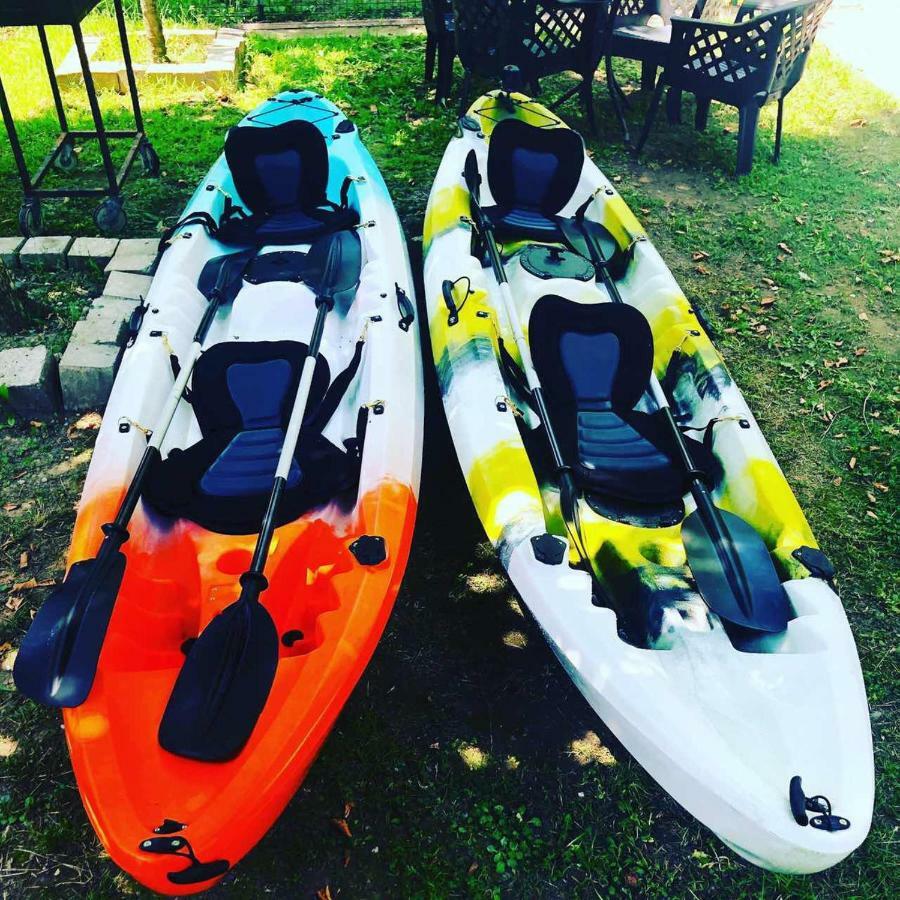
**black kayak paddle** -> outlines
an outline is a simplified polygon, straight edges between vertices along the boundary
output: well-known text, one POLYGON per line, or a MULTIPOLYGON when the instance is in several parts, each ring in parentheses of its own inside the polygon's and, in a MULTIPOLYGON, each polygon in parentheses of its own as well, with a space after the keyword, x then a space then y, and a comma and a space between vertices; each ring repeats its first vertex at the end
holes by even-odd
POLYGON ((35 616, 20 646, 14 668, 14 680, 19 691, 34 700, 51 707, 77 707, 85 701, 93 685, 99 658, 126 567, 126 558, 120 549, 129 537, 127 526, 137 506, 147 474, 160 453, 160 448, 196 362, 202 351, 202 344, 220 306, 232 293, 254 251, 242 251, 211 260, 207 265, 207 278, 215 283, 207 295, 208 302, 188 355, 180 370, 114 520, 102 526, 104 537, 96 557, 74 563, 60 586, 53 590, 35 616))
MULTIPOLYGON (((685 471, 696 508, 682 523, 682 537, 689 565, 701 596, 711 610, 722 618, 737 625, 758 631, 777 633, 784 630, 790 615, 789 604, 767 547, 757 531, 739 516, 716 506, 705 481, 705 473, 695 465, 689 449, 656 376, 652 372, 650 388, 661 410, 685 471)), ((625 303, 608 268, 616 243, 604 226, 585 217, 586 203, 573 218, 561 219, 560 224, 566 240, 575 252, 592 262, 599 280, 603 283, 614 303, 625 303)))
POLYGON ((158 734, 161 747, 183 757, 209 762, 229 760, 237 756, 250 737, 265 706, 275 678, 279 654, 279 639, 273 619, 259 598, 269 585, 264 570, 275 528, 276 517, 299 440, 327 314, 339 297, 356 289, 361 271, 361 243, 356 231, 343 231, 324 237, 312 246, 305 262, 303 281, 316 295, 317 314, 278 461, 274 482, 249 569, 240 577, 241 591, 239 598, 214 617, 191 646, 163 714, 158 734))

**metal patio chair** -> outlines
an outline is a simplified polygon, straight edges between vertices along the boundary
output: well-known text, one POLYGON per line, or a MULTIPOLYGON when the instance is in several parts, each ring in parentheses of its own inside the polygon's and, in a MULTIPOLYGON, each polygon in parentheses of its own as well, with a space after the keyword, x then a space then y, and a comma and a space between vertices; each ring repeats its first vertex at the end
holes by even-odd
MULTIPOLYGON (((772 99, 778 102, 778 111, 773 159, 777 163, 780 157, 784 98, 800 80, 817 31, 832 0, 801 0, 786 4, 744 3, 733 24, 719 23, 673 17, 672 34, 662 73, 653 96, 635 153, 640 153, 650 133, 664 90, 668 87, 676 98, 685 90, 697 97, 696 126, 701 131, 706 126, 710 104, 714 99, 739 109, 738 153, 735 174, 742 175, 751 172, 760 108, 772 99)), ((677 112, 670 101, 670 118, 677 112)))
POLYGON ((425 70, 425 82, 432 82, 435 77, 435 63, 437 77, 436 82, 435 103, 440 104, 451 94, 453 63, 456 53, 455 26, 451 0, 422 0, 422 10, 426 33, 425 70))

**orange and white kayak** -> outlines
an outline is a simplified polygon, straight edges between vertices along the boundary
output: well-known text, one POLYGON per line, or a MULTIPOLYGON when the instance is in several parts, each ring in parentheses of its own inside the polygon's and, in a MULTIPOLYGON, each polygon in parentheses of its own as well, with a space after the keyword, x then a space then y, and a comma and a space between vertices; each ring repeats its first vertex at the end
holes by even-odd
MULTIPOLYGON (((191 380, 161 447, 162 463, 129 524, 126 570, 89 696, 82 705, 64 711, 65 733, 83 802, 97 834, 114 861, 144 885, 163 894, 186 894, 210 888, 260 840, 296 791, 370 658, 386 624, 404 572, 413 532, 421 464, 423 386, 412 280, 403 232, 380 174, 353 126, 331 103, 310 92, 286 92, 260 106, 238 127, 261 129, 300 119, 315 126, 327 150, 327 196, 361 223, 362 266, 355 298, 327 317, 298 456, 299 487, 290 486, 289 518, 276 529, 265 571, 269 585, 260 598, 278 628, 279 654, 274 684, 250 738, 234 759, 212 762, 186 758, 163 749, 158 738, 159 723, 191 643, 211 620, 240 595, 239 575, 248 569, 274 469, 271 432, 279 430, 316 315, 315 296, 291 274, 310 242, 263 246, 228 303, 220 307, 191 380)), ((84 489, 69 557, 70 565, 97 553, 103 524, 112 520, 147 444, 146 428, 156 420, 173 383, 173 359, 186 357, 207 301, 197 284, 208 261, 233 250, 196 223, 196 217, 179 229, 163 255, 147 301, 143 324, 121 362, 84 489)), ((223 155, 212 168, 185 211, 221 220, 225 204, 246 205, 223 155)), ((263 187, 298 191, 305 173, 293 170, 290 152, 268 152, 255 157, 263 187)))

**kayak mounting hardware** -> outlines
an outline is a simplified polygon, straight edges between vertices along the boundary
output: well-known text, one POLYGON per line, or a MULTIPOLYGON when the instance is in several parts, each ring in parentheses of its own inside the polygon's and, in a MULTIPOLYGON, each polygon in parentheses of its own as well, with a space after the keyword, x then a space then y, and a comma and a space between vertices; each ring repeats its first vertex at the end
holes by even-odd
POLYGON ((398 323, 399 328, 405 332, 408 331, 415 319, 415 310, 412 302, 404 290, 400 287, 398 283, 395 283, 396 296, 398 308, 401 317, 398 323))
POLYGON ((474 292, 471 285, 471 279, 467 276, 462 276, 454 280, 447 279, 442 282, 442 292, 444 303, 448 310, 448 326, 453 326, 457 324, 459 320, 459 315, 467 300, 474 292), (461 304, 456 304, 455 293, 456 285, 464 281, 466 282, 466 294, 461 304))
POLYGON ((361 565, 372 566, 382 563, 387 557, 387 551, 385 539, 378 535, 362 535, 349 545, 349 550, 361 565))
POLYGON ((547 533, 531 537, 531 542, 535 558, 540 562, 547 565, 559 565, 563 561, 567 547, 566 542, 555 536, 547 533))
POLYGON ((293 629, 285 632, 282 636, 281 640, 283 645, 287 647, 292 647, 296 643, 304 639, 304 632, 298 629, 293 629))
POLYGON ((820 795, 808 797, 803 792, 801 776, 796 775, 791 778, 789 786, 789 797, 792 814, 797 824, 831 832, 842 831, 850 827, 849 819, 833 814, 831 804, 827 797, 820 795), (818 814, 811 817, 807 814, 811 812, 818 814))
POLYGON ((792 556, 810 571, 812 576, 830 582, 834 579, 836 572, 834 567, 827 555, 819 549, 806 546, 801 546, 793 551, 792 556))
POLYGON ((343 134, 351 133, 355 130, 355 126, 353 122, 345 118, 336 126, 335 131, 336 133, 343 134))
POLYGON ((161 824, 153 829, 154 833, 158 835, 166 835, 178 832, 184 830, 188 825, 166 817, 161 824))
MULTIPOLYGON (((191 885, 220 877, 231 867, 227 860, 221 859, 208 862, 203 862, 198 859, 186 838, 178 836, 165 836, 146 839, 141 842, 138 849, 146 853, 172 855, 188 860, 190 864, 187 868, 167 873, 168 881, 178 885, 191 885)), ((174 821, 166 819, 163 823, 174 821)))

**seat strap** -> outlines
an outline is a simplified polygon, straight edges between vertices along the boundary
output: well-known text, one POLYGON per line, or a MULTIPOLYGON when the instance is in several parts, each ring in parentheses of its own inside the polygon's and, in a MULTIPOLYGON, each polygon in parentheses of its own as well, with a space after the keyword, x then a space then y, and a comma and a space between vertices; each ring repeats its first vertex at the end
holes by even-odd
POLYGON ((321 432, 334 414, 341 399, 349 387, 359 368, 365 340, 357 341, 353 357, 347 367, 336 376, 327 390, 311 418, 307 421, 306 426, 317 432, 321 432))

